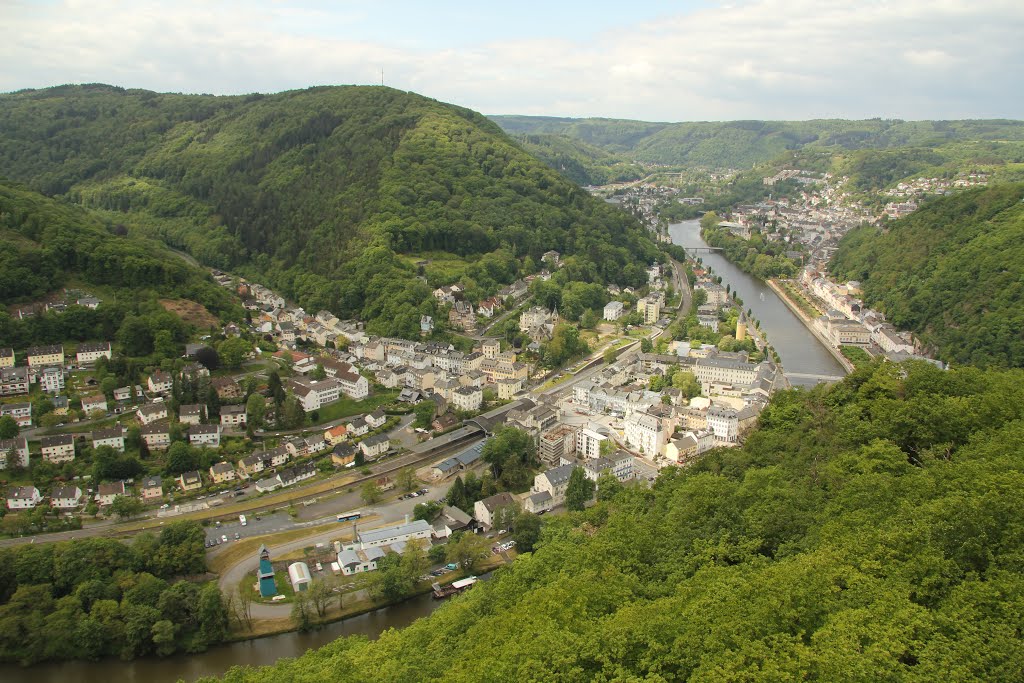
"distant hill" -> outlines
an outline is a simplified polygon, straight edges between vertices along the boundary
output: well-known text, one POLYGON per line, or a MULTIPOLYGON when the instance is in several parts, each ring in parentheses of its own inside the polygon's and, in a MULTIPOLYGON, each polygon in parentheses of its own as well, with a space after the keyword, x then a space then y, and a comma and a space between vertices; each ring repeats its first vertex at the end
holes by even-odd
POLYGON ((872 119, 868 120, 754 121, 663 123, 592 118, 577 119, 516 116, 493 116, 489 117, 508 132, 518 134, 555 134, 569 136, 643 162, 689 167, 732 168, 740 169, 775 160, 786 153, 809 148, 832 150, 888 150, 902 148, 933 148, 960 142, 989 143, 990 154, 1000 157, 1000 148, 1007 144, 1024 142, 1024 122, 1007 120, 913 121, 872 119))
MULTIPOLYGON (((215 284, 206 271, 189 263, 157 241, 129 232, 125 225, 113 223, 84 208, 44 196, 16 183, 0 181, 0 262, 0 299, 6 305, 33 303, 60 298, 65 288, 81 289, 99 297, 103 303, 95 311, 75 306, 65 313, 14 320, 4 311, 0 311, 0 345, 21 348, 33 344, 92 339, 112 339, 128 318, 137 315, 155 331, 163 329, 178 335, 177 342, 186 341, 187 328, 160 305, 160 299, 179 301, 178 307, 227 319, 243 320, 244 312, 229 292, 215 284)), ((143 342, 141 356, 152 348, 143 342)))
POLYGON ((520 275, 551 248, 569 257, 562 278, 631 284, 658 252, 638 222, 586 193, 530 156, 480 113, 384 87, 322 87, 276 94, 232 97, 163 94, 98 85, 62 87, 0 95, 0 166, 11 176, 44 193, 63 196, 185 250, 206 264, 252 274, 312 311, 323 308, 370 321, 370 331, 383 334, 417 335, 420 314, 436 312, 429 288, 443 279, 467 278, 479 293, 488 295, 520 275), (416 260, 425 254, 441 266, 428 267, 426 284, 417 278, 416 260))
POLYGON ((975 190, 929 202, 917 211, 881 230, 867 226, 852 231, 842 240, 829 268, 840 280, 861 280, 867 304, 879 307, 896 326, 912 330, 925 342, 935 347, 942 359, 961 364, 1024 367, 1024 182, 975 190))
POLYGON ((581 185, 602 185, 610 183, 636 180, 647 175, 647 171, 639 164, 578 139, 566 135, 544 134, 516 134, 511 137, 528 152, 570 180, 581 185))

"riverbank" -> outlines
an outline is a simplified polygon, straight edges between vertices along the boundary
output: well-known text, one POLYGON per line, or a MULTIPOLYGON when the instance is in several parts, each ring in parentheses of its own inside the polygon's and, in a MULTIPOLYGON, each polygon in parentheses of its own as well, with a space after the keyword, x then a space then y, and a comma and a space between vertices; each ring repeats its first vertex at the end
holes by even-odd
POLYGON ((802 309, 774 279, 764 281, 773 290, 780 299, 797 317, 804 325, 848 373, 853 372, 855 368, 852 362, 843 355, 840 350, 832 345, 816 327, 813 320, 802 309))

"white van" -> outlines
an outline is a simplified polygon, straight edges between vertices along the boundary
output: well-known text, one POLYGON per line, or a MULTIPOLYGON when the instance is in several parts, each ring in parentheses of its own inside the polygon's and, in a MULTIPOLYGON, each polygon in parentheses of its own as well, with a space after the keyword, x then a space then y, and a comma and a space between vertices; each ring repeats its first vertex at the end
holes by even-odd
POLYGON ((245 515, 239 515, 239 519, 240 523, 243 527, 247 525, 247 521, 245 515))

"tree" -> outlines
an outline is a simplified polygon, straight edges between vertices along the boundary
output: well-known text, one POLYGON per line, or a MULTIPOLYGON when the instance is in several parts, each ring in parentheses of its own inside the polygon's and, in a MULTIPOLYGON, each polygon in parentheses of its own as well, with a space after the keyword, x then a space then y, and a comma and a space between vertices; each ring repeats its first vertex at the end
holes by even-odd
POLYGON ((178 441, 171 444, 167 451, 167 471, 172 474, 180 474, 197 468, 198 464, 198 460, 193 449, 182 441, 178 441))
POLYGON ((462 533, 456 538, 449 539, 446 551, 446 557, 449 562, 456 564, 463 568, 468 572, 472 572, 481 559, 489 555, 489 541, 476 533, 462 533))
POLYGON ((133 496, 127 496, 119 495, 115 497, 110 506, 110 512, 123 521, 133 518, 141 514, 144 509, 144 505, 141 500, 133 496))
POLYGON ((316 611, 317 615, 321 618, 325 616, 329 603, 332 598, 331 586, 327 580, 322 579, 313 582, 310 586, 308 592, 310 601, 316 611))
POLYGON ((255 428, 262 427, 266 406, 266 402, 263 396, 257 393, 252 393, 246 402, 247 425, 251 425, 255 428))
POLYGON ((156 646, 156 653, 160 656, 166 656, 172 654, 175 650, 175 643, 176 627, 171 621, 164 619, 153 624, 152 629, 152 638, 153 642, 156 646))
POLYGON ((692 372, 680 370, 672 375, 672 386, 677 389, 687 398, 692 398, 701 394, 701 385, 692 372))
POLYGON ((381 499, 383 492, 381 488, 373 481, 367 481, 362 486, 360 490, 361 497, 366 504, 373 504, 377 502, 381 499))
POLYGON ((310 629, 312 625, 310 597, 307 591, 302 591, 295 594, 291 612, 291 616, 300 631, 306 631, 310 629))
POLYGON ((251 608, 254 597, 253 590, 246 582, 242 582, 237 589, 237 600, 239 621, 244 624, 246 628, 252 630, 252 612, 251 608))
POLYGON ((585 475, 582 468, 576 467, 572 472, 570 476, 566 491, 566 506, 569 511, 580 511, 584 509, 586 504, 593 496, 595 484, 589 479, 585 475))
POLYGON ((226 368, 235 369, 239 368, 247 355, 248 355, 252 348, 249 342, 239 337, 232 337, 222 341, 218 347, 218 351, 222 365, 226 368))
POLYGON ((411 467, 400 469, 396 476, 396 484, 399 489, 406 492, 414 490, 418 484, 414 469, 411 467))
POLYGON ((306 415, 303 407, 297 396, 289 395, 285 400, 278 412, 278 424, 283 429, 295 429, 304 425, 306 421, 306 415))
POLYGON ((326 379, 327 376, 326 371, 323 366, 318 364, 309 374, 311 379, 320 381, 326 379))
POLYGON ((611 471, 607 469, 601 472, 596 483, 596 496, 598 501, 610 501, 620 494, 624 489, 623 485, 611 471))
POLYGON ((0 439, 12 439, 18 436, 20 429, 14 418, 9 415, 0 416, 0 439))
POLYGON ((523 511, 518 514, 515 520, 513 537, 516 543, 516 547, 519 552, 532 552, 540 536, 541 520, 537 515, 523 511))
POLYGON ((618 350, 614 348, 609 348, 604 351, 603 358, 605 363, 611 365, 617 360, 618 350))
POLYGON ((640 349, 644 353, 649 353, 653 351, 653 343, 647 336, 641 339, 640 349))
POLYGON ((214 348, 208 346, 204 346, 195 352, 195 358, 197 362, 205 367, 211 372, 217 370, 220 366, 220 357, 218 353, 214 348))
POLYGON ((277 371, 273 371, 268 376, 268 387, 270 395, 276 405, 280 407, 286 398, 286 394, 282 384, 280 376, 277 371))
POLYGON ((431 400, 424 400, 414 406, 414 412, 416 416, 414 426, 425 429, 430 427, 435 414, 437 404, 431 400))

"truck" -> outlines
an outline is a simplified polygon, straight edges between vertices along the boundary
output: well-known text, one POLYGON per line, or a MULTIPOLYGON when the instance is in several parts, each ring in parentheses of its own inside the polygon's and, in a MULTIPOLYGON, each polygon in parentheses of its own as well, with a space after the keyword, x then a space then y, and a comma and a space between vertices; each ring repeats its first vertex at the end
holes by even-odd
POLYGON ((246 515, 239 515, 239 521, 242 526, 246 526, 247 524, 247 520, 245 516, 246 515))

